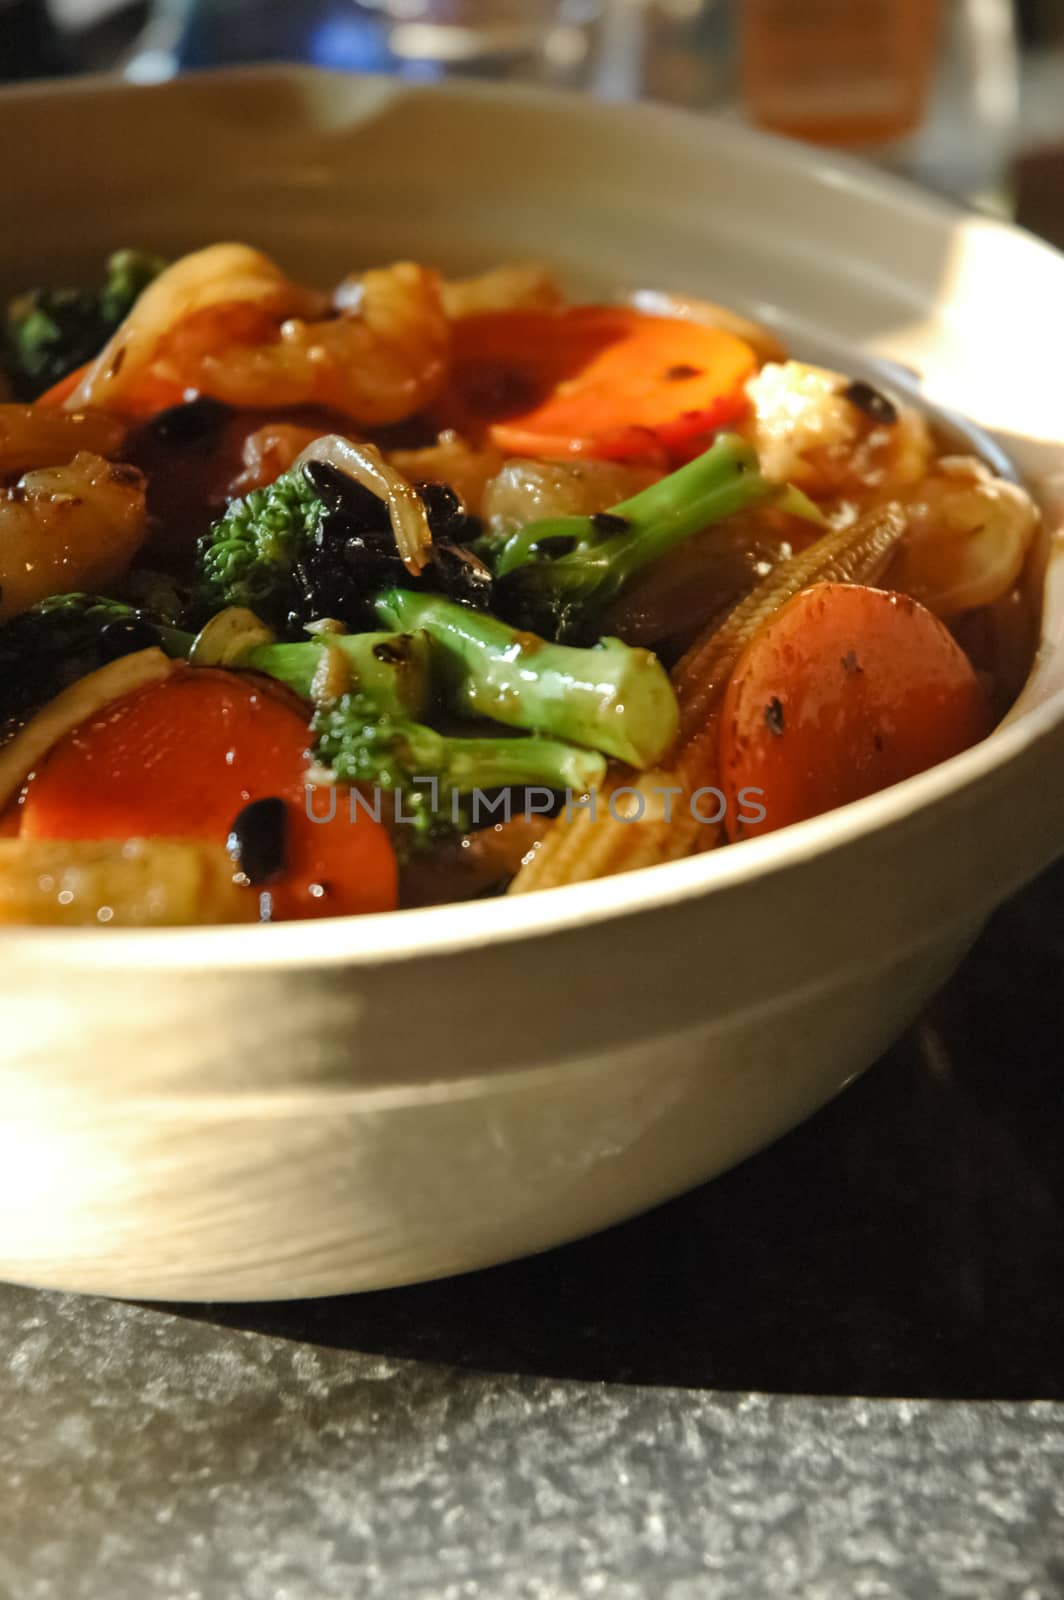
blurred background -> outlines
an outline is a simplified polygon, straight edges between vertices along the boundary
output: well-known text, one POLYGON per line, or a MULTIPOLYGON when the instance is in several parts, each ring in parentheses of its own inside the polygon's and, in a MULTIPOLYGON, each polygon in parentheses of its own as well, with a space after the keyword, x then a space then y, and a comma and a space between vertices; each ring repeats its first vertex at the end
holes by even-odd
POLYGON ((809 141, 848 149, 963 202, 1018 219, 1064 246, 1064 0, 0 0, 0 82, 101 70, 143 83, 214 65, 299 60, 337 69, 390 73, 423 82, 455 73, 542 83, 612 99, 651 98, 764 126, 809 141))

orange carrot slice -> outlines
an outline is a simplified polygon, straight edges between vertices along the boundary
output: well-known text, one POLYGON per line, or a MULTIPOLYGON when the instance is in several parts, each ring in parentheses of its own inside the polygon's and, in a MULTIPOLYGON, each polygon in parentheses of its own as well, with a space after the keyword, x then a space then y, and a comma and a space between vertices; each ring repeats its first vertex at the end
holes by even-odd
POLYGON ((386 910, 397 904, 397 866, 386 830, 361 808, 351 809, 346 789, 308 803, 304 782, 307 725, 300 709, 256 680, 216 669, 179 668, 167 679, 119 700, 72 732, 56 746, 26 787, 21 809, 21 837, 54 839, 185 838, 226 841, 236 816, 251 802, 277 796, 285 805, 285 865, 276 880, 266 883, 276 918, 306 917, 386 910))
POLYGON ((821 584, 802 591, 779 610, 754 637, 737 663, 722 704, 720 762, 729 837, 736 839, 772 831, 878 791, 926 769, 969 747, 989 732, 988 702, 972 665, 941 622, 908 596, 855 585, 821 584))
POLYGON ((686 453, 741 415, 747 406, 744 385, 758 365, 752 348, 730 332, 678 319, 644 315, 630 308, 588 306, 559 311, 492 312, 461 319, 454 324, 454 383, 458 398, 458 426, 487 428, 492 442, 507 453, 546 457, 580 456, 616 460, 653 460, 686 453))

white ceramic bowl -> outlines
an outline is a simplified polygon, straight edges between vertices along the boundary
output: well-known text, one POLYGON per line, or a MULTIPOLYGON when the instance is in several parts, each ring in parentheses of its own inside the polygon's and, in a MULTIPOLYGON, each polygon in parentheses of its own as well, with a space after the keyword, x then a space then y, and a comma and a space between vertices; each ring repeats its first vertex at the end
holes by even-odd
MULTIPOLYGON (((838 1091, 902 1030, 957 961, 993 907, 1064 846, 1064 565, 1050 536, 1044 649, 1022 703, 986 743, 918 778, 829 816, 711 855, 602 882, 488 903, 262 929, 4 934, 1 964, 3 1062, 0 1098, 0 1273, 31 1283, 155 1298, 283 1297, 377 1287, 476 1267, 597 1229, 711 1176, 778 1135, 838 1091)), ((961 215, 873 173, 702 119, 494 89, 411 90, 393 83, 284 70, 211 76, 148 90, 95 83, 0 95, 0 146, 5 150, 3 288, 84 270, 117 243, 143 242, 171 252, 219 238, 245 238, 324 282, 359 264, 407 253, 457 270, 529 255, 552 259, 578 290, 650 285, 709 294, 775 323, 794 347, 854 367, 859 351, 918 368, 927 397, 991 425, 1044 497, 1055 530, 1064 410, 1064 260, 1018 232, 961 215)))

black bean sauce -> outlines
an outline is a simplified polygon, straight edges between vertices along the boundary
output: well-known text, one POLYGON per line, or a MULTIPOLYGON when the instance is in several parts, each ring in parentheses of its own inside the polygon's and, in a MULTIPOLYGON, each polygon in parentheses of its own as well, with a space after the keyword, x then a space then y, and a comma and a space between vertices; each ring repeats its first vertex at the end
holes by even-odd
POLYGON ((192 400, 169 407, 157 413, 147 425, 148 431, 161 441, 178 446, 202 445, 214 442, 221 429, 233 414, 233 409, 225 403, 207 396, 200 396, 192 400))
POLYGON ((103 664, 148 648, 160 646, 160 637, 157 628, 138 615, 129 618, 112 621, 102 628, 97 642, 97 653, 103 664))
POLYGON ((281 875, 286 865, 288 822, 286 803, 280 797, 268 797, 250 803, 239 812, 231 825, 226 846, 228 853, 250 885, 257 886, 271 882, 281 875))
POLYGON ((892 426, 896 424, 899 416, 897 406, 890 398, 863 380, 854 380, 843 392, 843 397, 872 421, 883 426, 892 426))

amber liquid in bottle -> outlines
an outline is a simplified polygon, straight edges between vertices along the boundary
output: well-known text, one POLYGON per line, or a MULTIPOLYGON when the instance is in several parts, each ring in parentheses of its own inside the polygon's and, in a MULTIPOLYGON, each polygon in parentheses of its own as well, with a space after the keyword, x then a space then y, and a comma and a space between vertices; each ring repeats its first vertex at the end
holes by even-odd
POLYGON ((936 52, 940 18, 940 0, 741 0, 741 61, 742 91, 747 115, 761 127, 813 142, 847 146, 886 143, 913 133, 923 122, 936 52))

